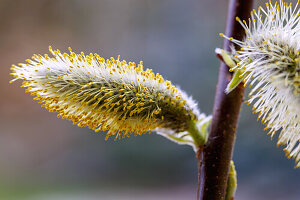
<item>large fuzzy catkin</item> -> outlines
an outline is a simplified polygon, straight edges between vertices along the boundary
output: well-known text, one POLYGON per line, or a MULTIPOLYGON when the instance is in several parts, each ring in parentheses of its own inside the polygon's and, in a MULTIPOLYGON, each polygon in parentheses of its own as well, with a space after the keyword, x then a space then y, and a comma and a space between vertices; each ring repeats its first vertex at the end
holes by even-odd
POLYGON ((69 48, 70 53, 62 53, 58 50, 53 51, 50 46, 49 49, 53 57, 39 55, 35 55, 30 59, 26 60, 27 64, 12 65, 12 74, 15 78, 11 82, 21 78, 23 81, 22 87, 27 87, 26 92, 30 93, 44 107, 51 112, 58 112, 58 117, 64 118, 72 121, 79 126, 86 126, 96 131, 108 131, 106 139, 111 135, 116 135, 115 139, 122 138, 131 134, 140 135, 146 132, 159 128, 170 130, 176 133, 188 130, 190 123, 198 119, 199 113, 196 103, 182 91, 164 79, 161 75, 153 73, 151 69, 143 70, 143 61, 137 65, 133 62, 120 61, 119 56, 118 59, 111 58, 106 60, 97 54, 84 55, 84 53, 76 54, 69 48))
POLYGON ((253 109, 255 113, 259 113, 259 115, 272 137, 276 132, 280 132, 278 142, 279 145, 286 145, 285 151, 288 157, 294 157, 297 163, 296 167, 300 167, 300 71, 300 17, 299 0, 296 5, 292 7, 292 3, 286 3, 282 1, 274 4, 270 2, 266 4, 266 8, 259 7, 258 11, 254 10, 251 13, 251 18, 248 22, 237 19, 246 31, 246 37, 241 41, 228 37, 223 34, 219 34, 236 44, 236 48, 234 48, 232 53, 238 61, 237 65, 231 68, 232 71, 238 71, 244 79, 245 84, 253 85, 248 102, 253 104, 253 109))

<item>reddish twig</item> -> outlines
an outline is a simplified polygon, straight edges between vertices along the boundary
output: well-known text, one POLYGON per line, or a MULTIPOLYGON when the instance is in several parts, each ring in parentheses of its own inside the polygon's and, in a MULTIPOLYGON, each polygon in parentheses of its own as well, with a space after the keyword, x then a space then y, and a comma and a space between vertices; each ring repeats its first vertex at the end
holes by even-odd
MULTIPOLYGON (((227 85, 232 78, 232 74, 228 72, 228 67, 223 63, 221 63, 219 73, 217 88, 214 105, 213 116, 210 133, 208 141, 203 150, 198 157, 198 158, 202 160, 201 170, 199 195, 198 196, 198 200, 223 200, 225 197, 229 169, 235 138, 235 134, 238 120, 241 104, 243 100, 244 88, 242 85, 239 86, 229 94, 227 96, 224 92, 227 85)), ((228 14, 226 35, 241 40, 244 35, 244 31, 242 27, 235 19, 237 15, 242 19, 248 19, 253 5, 253 0, 230 0, 230 4, 228 14)), ((229 51, 230 43, 229 41, 225 40, 223 48, 229 51)))

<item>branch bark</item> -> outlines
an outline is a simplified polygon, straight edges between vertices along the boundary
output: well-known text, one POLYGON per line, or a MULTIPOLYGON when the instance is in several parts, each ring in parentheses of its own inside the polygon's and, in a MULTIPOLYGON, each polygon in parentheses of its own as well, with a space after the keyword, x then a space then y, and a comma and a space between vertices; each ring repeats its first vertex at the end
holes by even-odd
MULTIPOLYGON (((233 75, 228 71, 228 67, 223 63, 221 63, 220 67, 217 87, 213 112, 213 118, 210 133, 207 144, 205 146, 202 152, 197 153, 198 159, 202 158, 202 164, 200 172, 201 173, 200 182, 199 200, 224 200, 225 198, 230 162, 232 158, 232 154, 235 140, 235 135, 241 104, 243 100, 244 88, 241 84, 227 96, 224 92, 233 75)), ((233 38, 240 40, 243 38, 245 32, 240 24, 235 20, 236 16, 246 20, 250 17, 250 13, 253 4, 253 0, 230 0, 227 21, 226 35, 233 38)), ((223 49, 230 51, 230 42, 225 39, 223 49)))

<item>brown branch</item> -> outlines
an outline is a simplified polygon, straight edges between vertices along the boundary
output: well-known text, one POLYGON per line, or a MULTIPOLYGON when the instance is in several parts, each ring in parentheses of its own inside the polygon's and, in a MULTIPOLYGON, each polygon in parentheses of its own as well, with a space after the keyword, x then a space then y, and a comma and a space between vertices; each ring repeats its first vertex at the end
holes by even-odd
MULTIPOLYGON (((244 88, 242 85, 239 86, 227 96, 224 92, 227 85, 232 78, 232 74, 228 72, 228 67, 223 63, 221 63, 219 73, 217 88, 215 99, 212 124, 208 141, 203 151, 198 153, 203 155, 198 157, 202 159, 199 200, 224 200, 226 191, 230 162, 232 158, 232 154, 234 145, 236 129, 241 105, 243 100, 244 88)), ((239 23, 235 20, 236 16, 246 20, 249 18, 253 3, 253 0, 230 0, 230 4, 228 12, 226 35, 241 40, 243 37, 245 32, 239 23)), ((225 40, 223 48, 226 50, 230 50, 230 41, 225 40)))

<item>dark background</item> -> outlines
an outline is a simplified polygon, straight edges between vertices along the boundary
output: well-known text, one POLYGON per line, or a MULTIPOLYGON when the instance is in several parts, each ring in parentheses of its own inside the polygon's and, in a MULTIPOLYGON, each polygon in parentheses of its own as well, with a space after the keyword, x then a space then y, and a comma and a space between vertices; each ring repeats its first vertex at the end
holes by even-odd
MULTIPOLYGON (((222 40, 217 34, 224 31, 228 1, 214 0, 71 0, 0 0, 0 89, 1 93, 0 104, 0 199, 9 200, 54 200, 84 199, 88 200, 105 199, 164 199, 195 199, 197 180, 197 164, 193 150, 188 146, 179 146, 154 133, 147 135, 135 137, 115 142, 111 140, 104 142, 104 134, 97 134, 86 128, 80 128, 65 120, 58 120, 55 113, 49 113, 33 100, 30 95, 25 94, 20 82, 9 85, 11 64, 22 62, 36 53, 48 53, 48 45, 65 52, 69 46, 76 52, 96 52, 105 58, 121 56, 125 60, 138 62, 142 59, 146 67, 151 68, 176 84, 193 96, 197 100, 202 111, 209 115, 212 109, 218 72, 219 62, 214 53, 214 48, 222 46, 222 40)), ((300 170, 294 169, 294 161, 286 158, 281 148, 276 147, 276 137, 272 142, 260 122, 255 121, 257 116, 251 113, 251 107, 244 105, 241 114, 234 155, 238 176, 238 184, 237 199, 246 200, 286 199, 291 200, 299 199, 300 170)))

